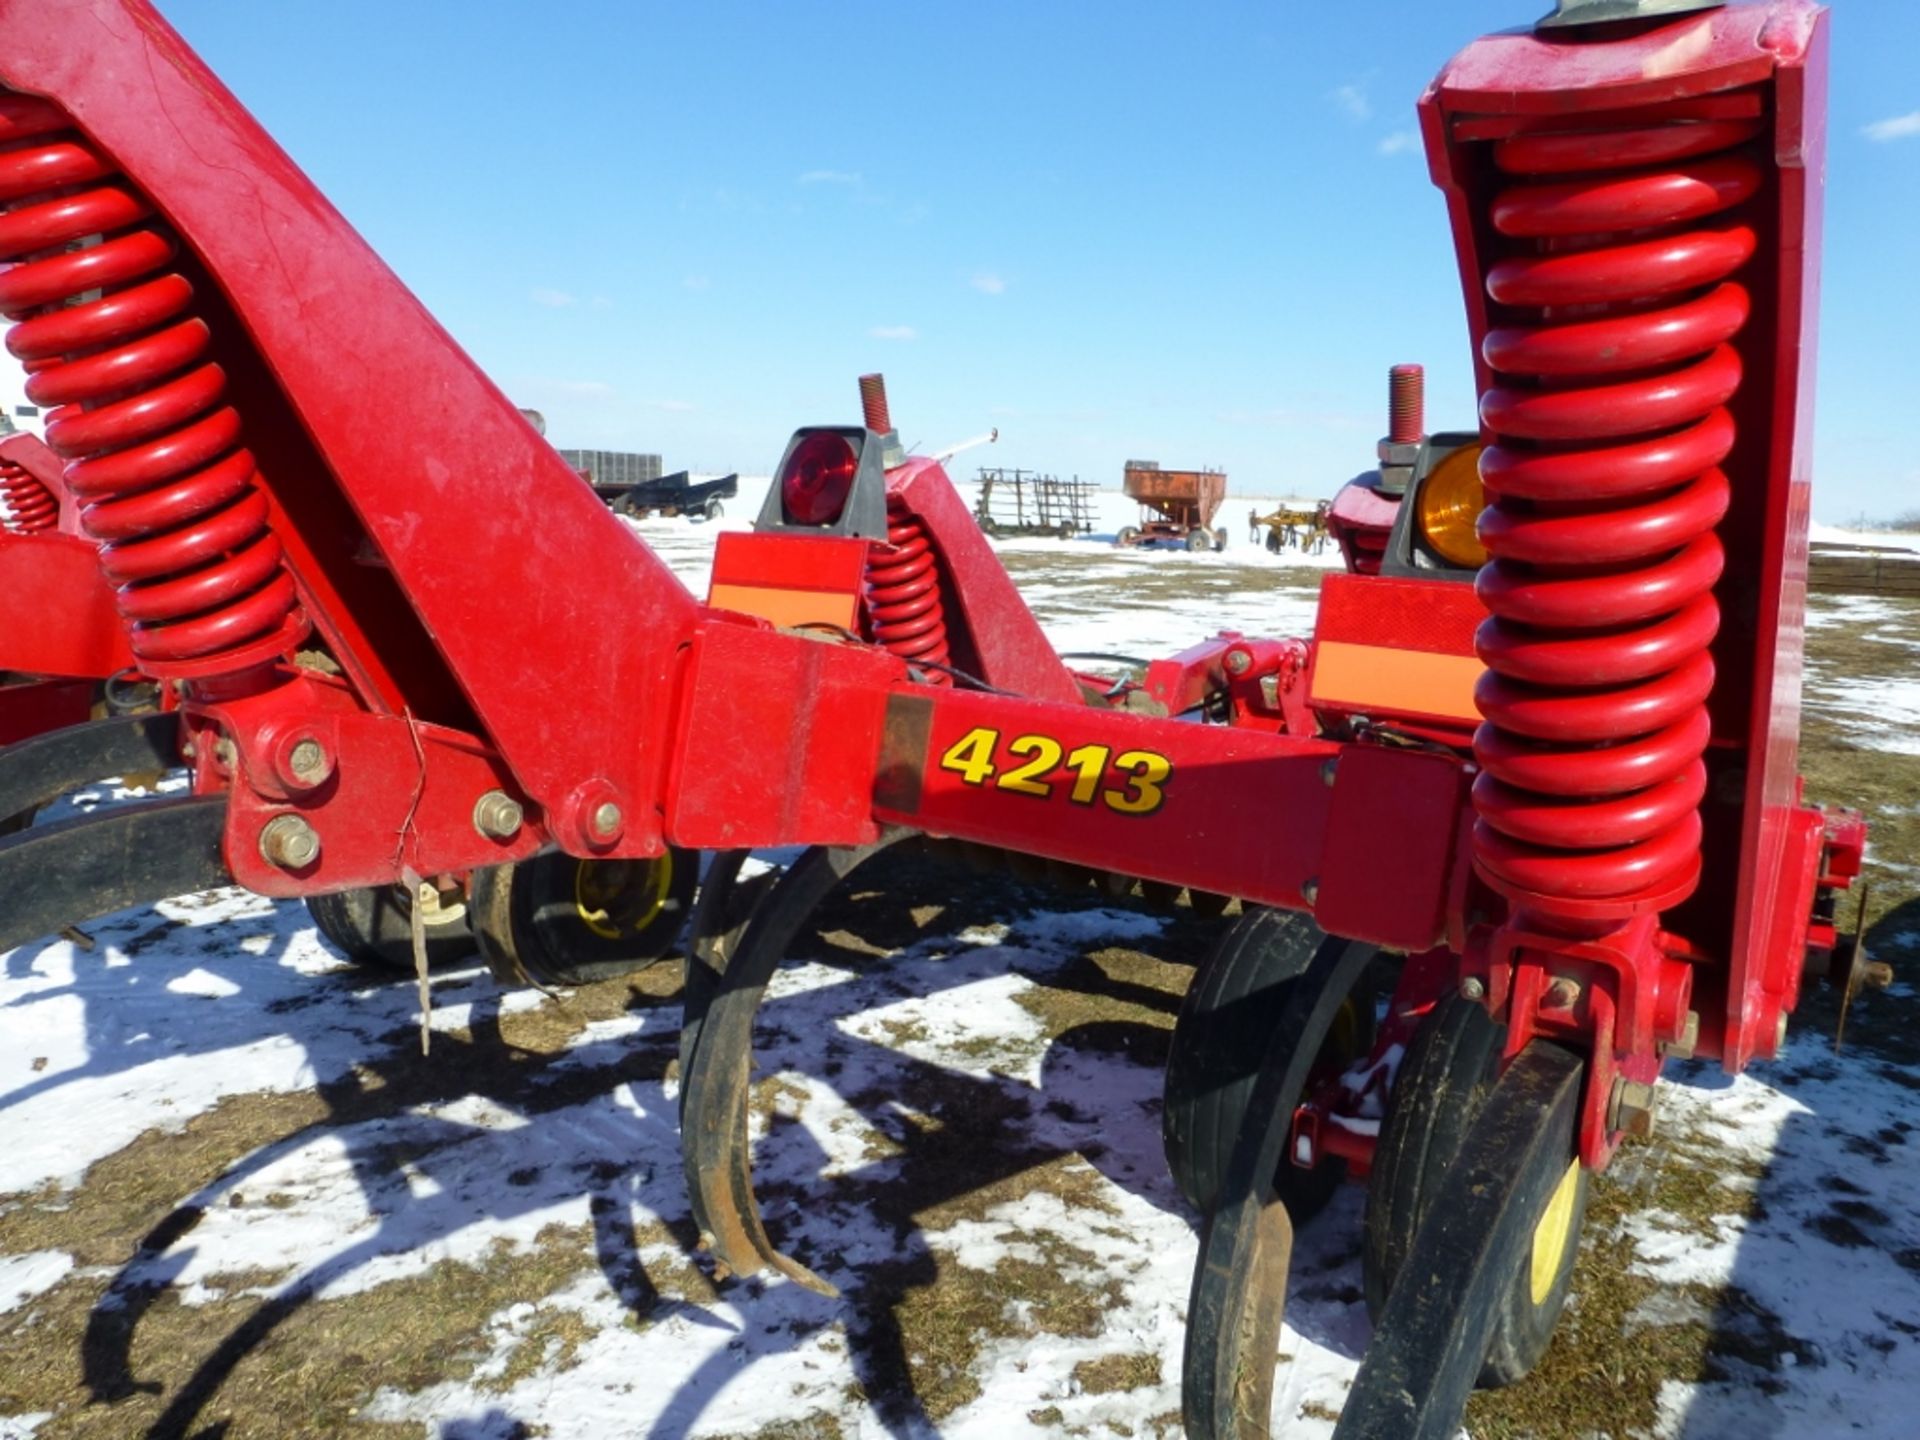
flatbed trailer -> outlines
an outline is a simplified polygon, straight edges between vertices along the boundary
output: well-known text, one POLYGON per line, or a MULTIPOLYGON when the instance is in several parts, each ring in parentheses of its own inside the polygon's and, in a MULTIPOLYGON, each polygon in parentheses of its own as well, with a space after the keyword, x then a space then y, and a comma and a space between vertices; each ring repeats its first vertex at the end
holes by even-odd
POLYGON ((590 481, 595 491, 617 513, 642 519, 655 514, 670 517, 683 516, 699 521, 719 519, 724 512, 723 500, 737 498, 739 477, 735 473, 704 481, 693 481, 687 471, 680 471, 654 480, 628 485, 608 484, 590 481))

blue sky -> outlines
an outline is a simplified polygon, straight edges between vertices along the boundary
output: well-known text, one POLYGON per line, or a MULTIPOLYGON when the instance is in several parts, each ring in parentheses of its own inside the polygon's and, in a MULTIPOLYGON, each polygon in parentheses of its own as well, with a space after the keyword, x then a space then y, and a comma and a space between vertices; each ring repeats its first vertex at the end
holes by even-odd
MULTIPOLYGON (((1449 235, 1412 132, 1414 100, 1445 58, 1478 34, 1531 20, 1548 0, 1210 5, 676 3, 336 0, 160 0, 166 15, 509 394, 546 412, 556 444, 661 450, 670 466, 766 472, 796 425, 854 418, 856 374, 884 369, 905 438, 929 448, 1000 427, 994 460, 1116 483, 1125 457, 1225 466, 1239 493, 1326 493, 1369 461, 1383 423, 1385 367, 1397 360, 1425 362, 1435 426, 1471 423, 1469 356, 1449 235)), ((1920 506, 1920 446, 1908 438, 1920 403, 1920 7, 1903 0, 1837 0, 1815 514, 1832 521, 1920 506)), ((405 397, 376 411, 404 423, 405 397)))

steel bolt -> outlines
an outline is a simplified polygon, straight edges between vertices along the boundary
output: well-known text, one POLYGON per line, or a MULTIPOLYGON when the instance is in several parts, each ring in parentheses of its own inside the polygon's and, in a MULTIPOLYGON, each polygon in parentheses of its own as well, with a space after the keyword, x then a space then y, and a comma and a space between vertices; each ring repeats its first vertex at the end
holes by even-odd
POLYGON ((1577 981, 1567 977, 1554 977, 1546 987, 1542 995, 1541 1004, 1543 1008, 1560 1009, 1570 1009, 1580 999, 1581 987, 1577 981))
POLYGON ((623 821, 623 814, 618 804, 608 801, 600 804, 594 811, 592 817, 593 829, 598 836, 610 838, 618 833, 623 821))
POLYGON ((1669 1058, 1680 1059, 1692 1059, 1698 1043, 1700 1023, 1699 1012, 1689 1010, 1686 1015, 1681 1035, 1677 1040, 1666 1042, 1662 1047, 1662 1054, 1669 1058))
POLYGON ((231 739, 223 736, 216 740, 213 752, 214 760, 219 767, 230 770, 234 767, 237 753, 234 743, 231 739))
POLYGON ((1330 758, 1322 762, 1319 773, 1322 783, 1330 789, 1336 785, 1338 764, 1336 759, 1330 758))
POLYGON ((1464 999, 1477 1003, 1484 1000, 1486 996, 1486 986, 1482 980, 1474 976, 1467 976, 1460 981, 1459 992, 1464 999))
POLYGON ((288 765, 291 776, 297 781, 310 785, 317 784, 330 773, 331 765, 327 752, 319 740, 310 737, 299 740, 292 748, 288 758, 288 765))
POLYGON ((484 793, 476 802, 473 814, 473 824, 480 835, 500 841, 510 840, 518 833, 524 822, 524 811, 521 804, 501 790, 495 789, 484 793))
POLYGON ((1246 651, 1236 649, 1227 651, 1223 663, 1228 673, 1237 676, 1243 675, 1251 668, 1252 658, 1246 651))
POLYGON ((181 754, 184 759, 191 760, 197 758, 198 748, 194 741, 189 740, 182 745, 181 754))
POLYGON ((1417 364, 1393 365, 1390 370, 1390 415, 1389 440, 1396 444, 1418 444, 1424 436, 1424 367, 1417 364))
POLYGON ((1643 1138, 1650 1135, 1653 1131, 1657 1097, 1654 1084, 1617 1079, 1612 1092, 1609 1122, 1610 1129, 1643 1138))
POLYGON ((863 410, 864 423, 869 430, 883 434, 893 429, 883 375, 875 373, 860 376, 858 381, 863 410))
POLYGON ((298 815, 284 814, 274 818, 262 828, 259 838, 260 853, 267 862, 281 869, 298 870, 310 866, 318 859, 321 849, 320 837, 310 823, 298 815))

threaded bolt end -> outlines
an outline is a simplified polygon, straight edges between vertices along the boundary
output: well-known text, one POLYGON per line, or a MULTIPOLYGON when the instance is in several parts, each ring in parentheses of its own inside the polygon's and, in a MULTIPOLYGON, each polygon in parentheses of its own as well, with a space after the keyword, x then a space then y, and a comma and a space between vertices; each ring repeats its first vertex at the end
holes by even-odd
POLYGON ((860 376, 858 381, 865 426, 876 433, 885 433, 893 430, 883 374, 873 373, 860 376))
POLYGON ((1424 405, 1424 366, 1417 364, 1398 364, 1390 368, 1389 425, 1389 440, 1396 444, 1418 444, 1425 436, 1424 405))

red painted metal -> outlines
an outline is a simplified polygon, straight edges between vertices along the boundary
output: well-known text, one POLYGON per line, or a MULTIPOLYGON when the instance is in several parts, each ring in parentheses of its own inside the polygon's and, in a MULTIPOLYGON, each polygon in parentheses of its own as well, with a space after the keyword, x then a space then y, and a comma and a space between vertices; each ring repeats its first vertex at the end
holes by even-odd
MULTIPOLYGON (((1612 1079, 1650 1079, 1696 1009, 1702 1046, 1734 1068, 1772 1048, 1772 1026, 1797 993, 1817 881, 1858 866, 1844 827, 1800 805, 1792 771, 1804 572, 1805 454, 1823 42, 1812 9, 1788 0, 1581 39, 1497 36, 1468 51, 1428 94, 1422 120, 1459 240, 1492 457, 1487 685, 1481 761, 1499 773, 1469 802, 1463 720, 1409 705, 1362 731, 1350 709, 1308 709, 1308 646, 1224 636, 1155 670, 1146 691, 1171 711, 1223 693, 1225 725, 1158 719, 1105 703, 1061 664, 939 464, 909 459, 887 471, 889 533, 871 594, 874 643, 704 607, 590 494, 142 0, 0 0, 0 81, 14 89, 0 120, 40 131, 7 155, 23 197, 69 182, 94 226, 110 213, 150 267, 98 302, 27 317, 36 380, 72 404, 114 393, 190 394, 157 435, 231 408, 246 417, 256 541, 269 533, 331 675, 271 662, 236 684, 222 676, 257 650, 245 634, 211 643, 187 704, 200 790, 230 789, 227 858, 242 884, 297 895, 492 864, 554 841, 576 855, 871 840, 891 824, 1313 913, 1334 932, 1408 952, 1445 944, 1422 997, 1474 977, 1520 1046, 1540 1034, 1592 1048, 1582 1154, 1604 1161, 1612 1079), (318 862, 292 873, 262 851, 262 830, 292 814, 321 836, 318 862), (477 832, 473 804, 494 788, 523 802, 528 822, 508 845, 477 832), (394 432, 364 424, 367 396, 432 395, 394 432), (310 738, 334 761, 320 785, 292 784, 284 756, 310 738), (945 655, 965 684, 915 683, 903 657, 945 655), (1668 222, 1685 241, 1650 250, 1641 229, 1668 222)), ((1479 601, 1456 583, 1331 577, 1316 643, 1460 661, 1479 601)), ((112 405, 58 417, 94 509, 150 506, 110 538, 159 534, 170 576, 187 499, 160 485, 162 456, 93 434, 122 412, 112 405)), ((723 548, 726 586, 777 590, 835 543, 840 596, 852 600, 866 541, 776 534, 723 548)), ((60 279, 34 291, 40 260, 0 278, 23 311, 81 290, 64 267, 111 262, 120 251, 96 245, 59 258, 60 279)))
POLYGON ((1736 149, 1757 135, 1760 122, 1672 123, 1652 109, 1632 125, 1496 141, 1493 165, 1519 180, 1493 197, 1492 228, 1523 245, 1488 268, 1487 291, 1495 303, 1545 320, 1490 329, 1481 350, 1502 381, 1482 395, 1482 419, 1497 438, 1481 462, 1492 503, 1479 529, 1493 560, 1481 573, 1477 589, 1494 614, 1479 638, 1490 671, 1476 697, 1487 720, 1475 744, 1486 773, 1476 787, 1476 857, 1491 883, 1538 913, 1566 917, 1566 901, 1608 901, 1621 917, 1686 898, 1697 876, 1712 664, 1707 653, 1719 616, 1711 593, 1725 559, 1713 529, 1729 505, 1725 461, 1736 437, 1727 404, 1740 384, 1741 360, 1733 346, 1751 310, 1746 289, 1729 278, 1754 254, 1752 226, 1721 217, 1761 190, 1762 167, 1736 149), (1551 248, 1562 237, 1583 237, 1574 254, 1551 248))
POLYGON ((41 533, 56 528, 59 518, 59 501, 52 489, 20 462, 0 452, 0 528, 21 534, 41 533))
POLYGON ((1421 105, 1433 175, 1449 197, 1490 447, 1482 471, 1494 503, 1481 532, 1495 558, 1480 586, 1494 617, 1480 639, 1491 673, 1483 684, 1476 842, 1479 871, 1521 912, 1508 928, 1476 939, 1466 963, 1507 1013, 1515 1045, 1556 1028, 1531 999, 1562 966, 1594 965, 1593 1005, 1581 1021, 1594 1049, 1583 1152, 1594 1163, 1607 1153, 1605 1089, 1614 1073, 1650 1079, 1684 1004, 1699 1010, 1699 1050, 1734 1069, 1773 1050, 1779 1019, 1796 996, 1822 843, 1819 816, 1798 806, 1794 769, 1805 562, 1806 466, 1824 75, 1824 11, 1801 0, 1779 0, 1576 37, 1509 33, 1475 43, 1445 70, 1421 105))
POLYGON ((53 409, 46 428, 50 446, 67 461, 66 484, 84 504, 83 524, 103 544, 99 557, 132 630, 133 650, 150 673, 168 678, 235 673, 288 651, 308 632, 263 501, 252 482, 255 460, 245 446, 188 279, 172 268, 174 245, 151 221, 152 207, 57 105, 28 96, 0 95, 0 200, 9 206, 0 224, 0 312, 14 321, 6 345, 29 369, 28 398, 53 409), (74 242, 103 235, 112 238, 79 248, 74 242))
POLYGON ((0 436, 0 472, 23 472, 26 482, 13 481, 24 500, 31 504, 42 495, 53 505, 54 521, 52 525, 0 526, 24 533, 43 533, 48 529, 57 529, 66 534, 81 534, 78 507, 66 485, 61 461, 39 438, 29 433, 20 432, 0 436))
MULTIPOLYGON (((175 265, 189 278, 260 467, 257 480, 307 614, 369 706, 459 728, 483 727, 566 845, 587 854, 602 846, 591 819, 603 804, 619 804, 628 822, 606 854, 657 854, 665 724, 674 655, 694 620, 695 602, 661 562, 584 486, 148 4, 118 0, 0 0, 0 25, 8 35, 0 83, 52 99, 83 126, 86 141, 145 194, 183 246, 175 265), (400 428, 366 424, 368 396, 432 395, 400 428), (522 576, 566 577, 567 583, 512 583, 522 576), (575 703, 588 694, 620 698, 604 706, 575 703), (530 668, 546 698, 530 704, 530 668)), ((230 829, 230 852, 251 843, 230 829)))
POLYGON ((1346 483, 1336 494, 1327 518, 1328 529, 1339 546, 1349 573, 1374 576, 1379 573, 1401 502, 1401 497, 1380 491, 1375 483, 1375 477, 1371 475, 1346 483))
POLYGON ((0 745, 7 745, 57 729, 86 722, 90 717, 95 695, 95 684, 91 681, 55 680, 0 680, 0 745))
POLYGON ((1181 715, 1224 697, 1227 716, 1231 724, 1283 730, 1292 735, 1312 736, 1319 728, 1306 703, 1306 674, 1311 649, 1302 641, 1251 638, 1229 631, 1171 657, 1149 663, 1142 686, 1147 696, 1167 715, 1181 715))
MULTIPOLYGON (((930 661, 922 671, 926 683, 943 686, 954 683, 948 668, 951 664, 939 561, 925 526, 908 510, 904 496, 894 491, 887 496, 887 544, 874 544, 867 566, 865 582, 869 638, 912 665, 930 661)), ((880 407, 884 418, 885 403, 883 394, 880 407)))
POLYGON ((23 536, 0 530, 0 671, 49 676, 103 679, 134 666, 134 658, 116 608, 113 590, 103 579, 94 543, 51 530, 23 536))
POLYGON ((886 474, 890 517, 898 506, 924 529, 947 587, 942 591, 948 650, 955 666, 991 686, 1032 698, 1080 705, 1086 697, 1080 684, 1065 667, 995 553, 968 506, 939 462, 912 456, 886 474))

